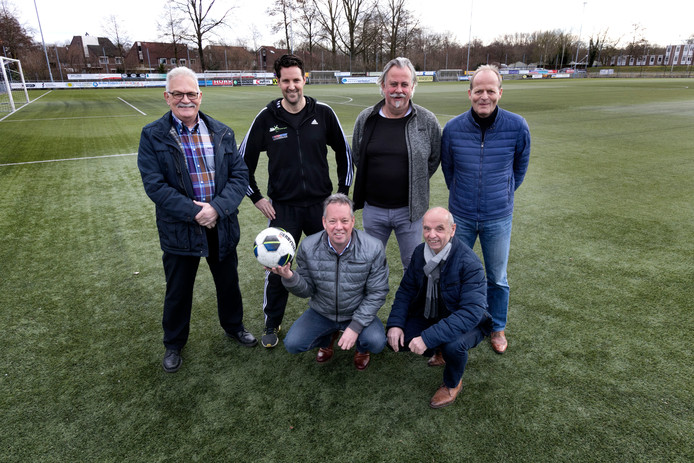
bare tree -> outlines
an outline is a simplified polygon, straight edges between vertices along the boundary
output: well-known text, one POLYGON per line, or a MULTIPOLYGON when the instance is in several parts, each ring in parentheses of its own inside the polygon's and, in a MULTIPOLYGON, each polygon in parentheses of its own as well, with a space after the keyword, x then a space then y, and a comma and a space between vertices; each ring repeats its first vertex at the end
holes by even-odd
POLYGON ((17 14, 12 4, 5 0, 0 1, 0 50, 6 56, 15 59, 19 59, 22 54, 22 50, 27 50, 33 46, 33 41, 27 30, 22 26, 17 18, 17 14))
POLYGON ((412 15, 406 6, 406 0, 386 0, 386 6, 378 8, 380 21, 386 37, 389 55, 389 59, 393 59, 399 54, 397 49, 403 47, 407 49, 408 33, 414 27, 416 27, 417 21, 412 19, 412 15))
POLYGON ((588 61, 587 66, 592 67, 596 62, 600 64, 601 55, 602 51, 605 47, 611 47, 617 44, 611 44, 608 40, 608 29, 603 30, 605 31, 599 32, 595 35, 590 37, 589 40, 588 61))
POLYGON ((127 72, 125 61, 125 56, 130 46, 130 39, 128 36, 122 21, 118 16, 112 14, 106 17, 104 25, 104 31, 106 32, 107 36, 116 47, 117 49, 123 65, 124 72, 127 72))
POLYGON ((317 20, 322 28, 322 34, 329 43, 329 48, 334 58, 338 50, 338 44, 340 21, 341 20, 340 9, 341 5, 340 0, 312 0, 318 12, 317 20))
POLYGON ((641 51, 646 49, 649 43, 645 37, 645 29, 642 25, 637 23, 632 25, 632 35, 631 40, 627 46, 626 50, 628 55, 632 57, 632 58, 636 58, 641 51))
POLYGON ((251 36, 253 43, 253 51, 257 51, 260 45, 259 46, 259 41, 262 37, 262 35, 259 30, 255 24, 251 24, 251 36))
POLYGON ((308 64, 311 68, 314 48, 318 40, 318 32, 320 26, 318 20, 318 11, 313 1, 309 0, 297 0, 298 6, 297 12, 299 17, 298 23, 301 29, 300 35, 305 40, 306 48, 309 54, 310 60, 308 64))
POLYGON ((346 54, 350 56, 350 68, 352 64, 352 60, 362 54, 369 43, 370 36, 363 33, 365 24, 369 22, 376 8, 367 0, 341 0, 347 29, 346 34, 340 31, 340 41, 346 54))
POLYGON ((271 17, 280 16, 276 23, 272 27, 272 32, 275 33, 283 29, 285 34, 287 52, 292 54, 294 45, 292 42, 292 38, 290 33, 293 11, 295 8, 293 4, 293 0, 275 0, 274 4, 268 8, 267 12, 271 17))
POLYGON ((160 19, 157 23, 157 29, 159 33, 159 37, 164 39, 173 45, 173 49, 174 57, 177 64, 179 61, 179 54, 178 56, 179 45, 183 44, 184 38, 188 34, 184 25, 182 19, 179 15, 180 11, 173 9, 169 4, 164 11, 160 19))
POLYGON ((176 9, 189 18, 192 23, 193 29, 192 33, 183 36, 184 39, 193 41, 197 44, 201 68, 203 72, 206 70, 205 60, 204 56, 203 43, 210 34, 219 26, 226 25, 226 19, 229 14, 235 7, 230 7, 216 20, 211 13, 214 6, 217 0, 173 0, 172 3, 176 9))

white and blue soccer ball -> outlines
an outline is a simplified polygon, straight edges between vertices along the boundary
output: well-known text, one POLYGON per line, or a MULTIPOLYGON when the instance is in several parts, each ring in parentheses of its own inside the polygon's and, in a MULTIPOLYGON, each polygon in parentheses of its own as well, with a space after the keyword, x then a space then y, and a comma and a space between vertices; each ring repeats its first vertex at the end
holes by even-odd
POLYGON ((292 261, 296 253, 296 244, 291 234, 280 228, 270 227, 260 232, 255 238, 253 251, 256 258, 263 266, 271 268, 278 266, 283 266, 292 261))

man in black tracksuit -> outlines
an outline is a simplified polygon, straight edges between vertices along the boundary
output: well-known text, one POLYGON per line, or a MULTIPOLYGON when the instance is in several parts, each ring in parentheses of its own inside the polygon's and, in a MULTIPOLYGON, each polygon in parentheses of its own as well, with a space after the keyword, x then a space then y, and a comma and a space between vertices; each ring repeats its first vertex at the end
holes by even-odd
MULTIPOLYGON (((327 156, 327 146, 332 147, 336 157, 338 185, 337 192, 347 194, 352 183, 353 173, 352 153, 336 114, 329 106, 303 95, 305 80, 303 61, 294 55, 284 55, 275 62, 275 71, 283 97, 272 101, 258 113, 241 145, 240 152, 249 168, 249 184, 246 194, 269 221, 269 226, 282 228, 291 233, 298 245, 302 232, 307 236, 322 231, 323 202, 333 191, 327 156), (264 198, 257 185, 255 174, 261 150, 268 154, 268 199, 264 198)), ((261 342, 267 348, 276 346, 288 296, 279 276, 266 271, 264 290, 263 307, 265 327, 261 342)))

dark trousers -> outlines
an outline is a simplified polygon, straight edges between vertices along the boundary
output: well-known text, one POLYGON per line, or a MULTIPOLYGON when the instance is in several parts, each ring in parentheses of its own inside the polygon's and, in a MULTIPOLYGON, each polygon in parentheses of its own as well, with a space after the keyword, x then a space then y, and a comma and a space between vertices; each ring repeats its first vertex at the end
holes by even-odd
MULTIPOLYGON (((322 231, 323 204, 319 203, 308 206, 294 206, 273 202, 273 206, 276 213, 275 219, 269 221, 269 226, 281 228, 291 234, 298 246, 303 231, 306 236, 322 231)), ((288 291, 284 288, 280 276, 266 271, 264 288, 263 309, 265 320, 265 326, 277 328, 281 325, 284 315, 288 298, 288 291)))
MULTIPOLYGON (((424 356, 430 357, 434 354, 436 349, 440 349, 443 357, 446 363, 443 376, 443 382, 447 387, 452 388, 456 387, 462 379, 467 361, 468 357, 468 350, 475 347, 486 337, 479 326, 465 333, 460 333, 453 341, 436 346, 431 346, 425 351, 424 356)), ((410 317, 407 320, 404 330, 404 346, 400 351, 409 351, 408 345, 413 338, 420 336, 423 330, 439 321, 427 319, 423 317, 410 317)))
MULTIPOLYGON (((166 348, 181 349, 185 346, 189 335, 193 293, 193 289, 200 258, 196 256, 182 256, 164 252, 162 260, 166 279, 166 294, 165 298, 162 324, 164 332, 163 342, 166 348)), ((220 324, 224 330, 231 333, 243 329, 243 307, 238 278, 238 258, 235 250, 223 260, 219 261, 218 236, 216 227, 212 229, 206 229, 209 255, 206 259, 215 283, 216 290, 218 315, 220 324)))

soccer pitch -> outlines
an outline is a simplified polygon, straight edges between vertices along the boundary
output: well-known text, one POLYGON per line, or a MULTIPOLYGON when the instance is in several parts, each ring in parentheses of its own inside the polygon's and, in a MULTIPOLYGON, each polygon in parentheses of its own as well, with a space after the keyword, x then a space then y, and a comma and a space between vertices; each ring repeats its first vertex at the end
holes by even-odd
MULTIPOLYGON (((363 373, 353 369, 351 352, 337 352, 329 365, 317 366, 313 352, 292 356, 283 349, 244 348, 225 338, 217 319, 214 286, 205 263, 201 263, 195 290, 191 333, 181 370, 173 375, 162 372, 161 315, 165 283, 152 203, 144 192, 135 160, 141 128, 167 111, 161 89, 30 91, 33 102, 0 122, 0 285, 2 297, 0 351, 0 461, 212 461, 261 462, 586 461, 685 462, 694 461, 694 359, 688 337, 694 325, 694 79, 585 79, 505 82, 500 106, 526 117, 533 137, 529 171, 517 194, 509 269, 511 291, 507 354, 495 355, 487 340, 471 351, 461 393, 453 407, 431 411, 427 403, 441 381, 441 370, 427 367, 421 356, 383 351, 363 373)), ((238 251, 246 327, 258 337, 262 332, 262 269, 252 256, 252 239, 267 223, 247 198, 240 207, 241 239, 238 251)), ((204 88, 201 110, 234 128, 238 144, 261 107, 280 94, 278 88, 204 88)), ((333 106, 348 137, 358 112, 380 99, 376 85, 338 86, 305 86, 305 93, 333 106)), ((413 100, 436 113, 442 125, 469 107, 465 83, 419 84, 413 100)), ((394 238, 388 245, 391 292, 379 315, 385 322, 402 272, 394 238)), ((431 205, 447 206, 448 193, 440 169, 433 178, 431 205)), ((306 307, 306 301, 290 296, 281 337, 306 307)), ((265 164, 259 165, 258 178, 264 191, 265 164)))

